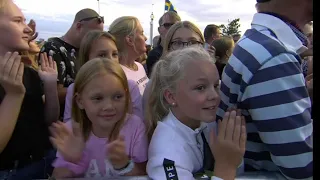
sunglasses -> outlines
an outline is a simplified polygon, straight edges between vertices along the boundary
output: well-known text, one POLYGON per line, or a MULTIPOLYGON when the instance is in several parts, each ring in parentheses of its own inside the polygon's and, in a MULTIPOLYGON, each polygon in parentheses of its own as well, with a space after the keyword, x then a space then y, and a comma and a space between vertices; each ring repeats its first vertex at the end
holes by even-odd
POLYGON ((167 29, 168 29, 173 25, 175 24, 173 23, 165 23, 162 25, 160 25, 166 28, 167 29))
POLYGON ((97 19, 98 20, 98 24, 104 23, 104 17, 102 16, 97 16, 95 17, 91 17, 85 18, 79 21, 80 22, 85 21, 89 21, 93 19, 97 19))

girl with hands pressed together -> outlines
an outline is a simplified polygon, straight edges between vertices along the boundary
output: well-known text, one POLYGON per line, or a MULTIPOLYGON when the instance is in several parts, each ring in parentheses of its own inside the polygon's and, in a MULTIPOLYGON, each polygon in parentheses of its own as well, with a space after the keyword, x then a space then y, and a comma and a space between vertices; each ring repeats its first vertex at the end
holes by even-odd
POLYGON ((52 163, 53 157, 53 149, 49 140, 48 124, 58 119, 59 111, 59 107, 57 93, 57 76, 56 67, 51 58, 41 58, 42 67, 38 71, 23 62, 20 53, 30 49, 29 43, 31 39, 32 29, 26 24, 24 16, 19 7, 10 0, 3 0, 0 4, 0 104, 0 179, 6 179, 10 180, 21 179, 27 180, 32 179, 41 179, 46 178, 52 173, 52 166, 48 165, 52 163))
POLYGON ((236 174, 243 172, 243 165, 242 160, 245 152, 246 134, 245 122, 239 110, 230 110, 230 112, 226 113, 222 121, 215 123, 217 110, 220 102, 219 87, 219 75, 214 63, 208 52, 202 46, 193 46, 173 51, 168 54, 155 65, 151 78, 151 92, 146 111, 147 132, 151 141, 149 145, 147 171, 149 177, 156 180, 173 179, 193 180, 199 176, 202 177, 204 174, 212 179, 218 180, 222 179, 227 180, 231 180, 235 178, 236 174))
POLYGON ((63 178, 70 177, 104 177, 136 175, 146 175, 145 171, 147 158, 147 150, 148 146, 144 123, 138 116, 128 113, 130 106, 130 96, 128 84, 125 74, 118 62, 109 59, 101 58, 96 58, 89 61, 82 66, 78 72, 74 85, 74 96, 72 102, 72 120, 65 123, 59 122, 53 124, 51 129, 52 135, 51 140, 58 151, 56 160, 53 164, 54 168, 53 177, 63 178))

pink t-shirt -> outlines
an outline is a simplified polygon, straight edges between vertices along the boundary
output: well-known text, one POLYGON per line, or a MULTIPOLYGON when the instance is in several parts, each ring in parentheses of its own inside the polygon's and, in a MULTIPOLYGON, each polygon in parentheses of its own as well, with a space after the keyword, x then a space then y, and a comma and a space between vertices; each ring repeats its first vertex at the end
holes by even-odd
MULTIPOLYGON (((64 167, 69 169, 75 173, 75 174, 79 174, 79 170, 75 171, 73 167, 77 166, 76 169, 81 169, 83 176, 88 178, 101 177, 109 177, 118 176, 114 171, 112 166, 106 157, 106 148, 108 144, 107 138, 99 138, 92 133, 86 143, 84 154, 86 154, 85 163, 74 164, 69 162, 65 161, 59 152, 57 154, 57 158, 52 165, 55 167, 64 167)), ((125 123, 120 132, 121 135, 124 136, 126 145, 126 151, 129 157, 136 163, 146 162, 148 157, 147 155, 148 147, 148 143, 146 134, 145 129, 145 125, 141 119, 137 116, 128 114, 128 117, 125 123)), ((71 121, 69 121, 65 124, 67 124, 68 128, 72 129, 71 121)))
POLYGON ((126 75, 128 80, 132 80, 136 82, 139 88, 141 96, 143 95, 146 85, 149 80, 149 79, 146 74, 145 70, 141 63, 137 62, 134 63, 138 66, 138 71, 134 71, 122 65, 121 66, 124 71, 126 75))
MULTIPOLYGON (((144 119, 142 105, 142 96, 140 93, 139 87, 138 86, 135 81, 129 80, 128 81, 129 90, 131 98, 132 114, 134 114, 141 118, 142 119, 144 119)), ((74 83, 71 83, 67 89, 67 92, 65 100, 65 105, 63 121, 65 122, 69 121, 72 117, 72 101, 73 95, 74 83)))

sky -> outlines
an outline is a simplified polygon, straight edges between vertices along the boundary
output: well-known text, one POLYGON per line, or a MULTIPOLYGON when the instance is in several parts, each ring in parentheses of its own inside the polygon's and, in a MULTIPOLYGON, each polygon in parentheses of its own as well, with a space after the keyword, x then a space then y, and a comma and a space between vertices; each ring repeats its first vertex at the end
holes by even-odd
MULTIPOLYGON (((182 20, 187 20, 193 22, 200 28, 202 32, 207 24, 214 24, 218 25, 223 24, 227 24, 228 20, 232 20, 236 18, 240 18, 241 28, 240 26, 241 34, 249 28, 253 16, 256 11, 255 8, 255 0, 171 0, 172 3, 180 16, 182 20)), ((39 32, 39 38, 47 39, 51 37, 64 35, 70 27, 73 21, 75 14, 80 10, 84 8, 90 8, 99 11, 98 0, 13 0, 22 10, 27 20, 34 19, 37 24, 37 32, 39 32)), ((163 15, 165 0, 100 0, 100 14, 105 18, 105 31, 112 22, 112 21, 121 16, 134 16, 138 18, 144 29, 146 37, 148 38, 147 43, 150 44, 150 18, 152 11, 154 15, 153 37, 158 34, 158 20, 163 15)))

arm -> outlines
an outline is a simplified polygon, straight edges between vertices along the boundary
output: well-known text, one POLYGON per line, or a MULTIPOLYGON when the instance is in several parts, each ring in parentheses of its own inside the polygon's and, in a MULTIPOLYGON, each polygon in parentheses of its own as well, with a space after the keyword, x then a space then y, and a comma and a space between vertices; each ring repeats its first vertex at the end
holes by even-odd
POLYGON ((68 87, 66 96, 65 101, 64 117, 63 118, 64 122, 66 122, 70 120, 71 120, 72 116, 72 104, 73 94, 73 90, 74 84, 72 84, 68 87))
POLYGON ((51 59, 53 58, 49 56, 49 59, 45 53, 41 54, 40 55, 41 65, 38 71, 39 76, 43 82, 44 90, 44 102, 45 120, 48 125, 51 125, 51 123, 57 121, 59 117, 60 109, 58 96, 57 87, 57 82, 56 84, 57 78, 57 67, 56 62, 51 59))
POLYGON ((300 72, 300 66, 297 61, 293 61, 294 57, 290 54, 282 54, 272 59, 263 65, 253 77, 244 92, 242 99, 242 104, 248 105, 248 110, 257 129, 260 137, 262 141, 270 151, 272 161, 276 164, 283 175, 290 179, 299 179, 312 178, 313 170, 313 156, 312 137, 313 127, 311 122, 310 109, 311 105, 305 85, 303 76, 300 72))
MULTIPOLYGON (((59 52, 60 52, 60 50, 55 48, 56 47, 51 44, 54 42, 46 42, 46 44, 44 44, 41 50, 40 54, 46 52, 45 53, 49 56, 52 56, 53 60, 57 63, 58 77, 58 95, 60 104, 64 104, 67 91, 67 88, 64 87, 64 78, 66 75, 66 71, 62 66, 63 58, 59 52)), ((40 55, 39 56, 39 62, 40 60, 40 55)))
POLYGON ((0 106, 0 154, 4 149, 11 138, 13 132, 19 115, 24 96, 24 94, 23 94, 19 96, 17 95, 6 95, 3 100, 0 106))
POLYGON ((44 82, 44 86, 45 104, 44 103, 45 111, 45 120, 49 126, 52 122, 53 122, 57 121, 59 118, 60 108, 58 96, 57 86, 56 81, 46 81, 48 82, 44 82))
POLYGON ((70 170, 68 168, 60 167, 56 167, 58 168, 54 168, 52 175, 53 177, 58 178, 70 178, 74 177, 74 173, 70 170))

